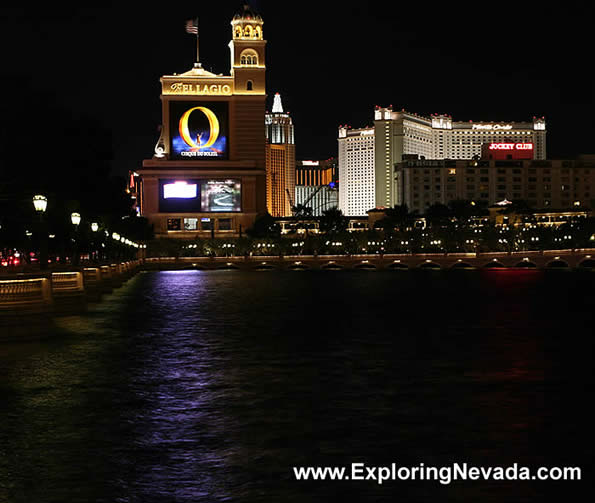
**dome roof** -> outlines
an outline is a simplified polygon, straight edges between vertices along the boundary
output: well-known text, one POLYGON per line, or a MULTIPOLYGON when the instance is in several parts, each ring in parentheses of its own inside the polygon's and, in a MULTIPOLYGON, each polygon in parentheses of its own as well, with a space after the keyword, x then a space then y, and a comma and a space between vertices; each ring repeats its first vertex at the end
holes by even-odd
POLYGON ((239 12, 236 13, 233 18, 234 21, 239 20, 251 20, 262 21, 262 17, 255 11, 250 7, 248 3, 244 3, 239 12))

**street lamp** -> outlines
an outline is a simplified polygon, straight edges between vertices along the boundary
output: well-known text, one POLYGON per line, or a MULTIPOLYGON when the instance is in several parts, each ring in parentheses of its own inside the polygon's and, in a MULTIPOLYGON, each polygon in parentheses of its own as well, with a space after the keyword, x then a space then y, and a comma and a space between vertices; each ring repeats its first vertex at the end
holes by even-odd
POLYGON ((96 222, 92 222, 91 225, 91 229, 93 233, 92 245, 93 249, 92 256, 95 262, 97 262, 99 253, 97 241, 96 237, 99 229, 99 224, 96 222))
POLYGON ((36 212, 39 214, 40 220, 39 229, 40 227, 40 254, 39 259, 40 269, 43 270, 47 269, 48 260, 47 257, 48 254, 47 232, 45 228, 43 216, 47 208, 47 198, 42 195, 35 195, 33 198, 33 204, 36 212))
POLYGON ((74 248, 73 259, 72 261, 73 265, 78 265, 79 261, 79 255, 77 237, 78 226, 79 226, 81 219, 81 215, 74 211, 71 215, 71 222, 75 227, 74 248))
POLYGON ((47 199, 45 196, 41 195, 35 195, 33 198, 33 204, 36 211, 41 215, 46 212, 47 204, 47 199))

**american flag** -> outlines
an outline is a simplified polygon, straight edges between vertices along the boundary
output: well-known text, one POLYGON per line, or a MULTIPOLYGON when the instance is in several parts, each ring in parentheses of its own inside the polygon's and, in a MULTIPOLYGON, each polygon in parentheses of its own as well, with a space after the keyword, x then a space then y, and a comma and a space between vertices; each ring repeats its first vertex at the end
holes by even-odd
POLYGON ((185 28, 187 33, 192 34, 198 35, 198 18, 196 18, 186 21, 186 23, 185 28))

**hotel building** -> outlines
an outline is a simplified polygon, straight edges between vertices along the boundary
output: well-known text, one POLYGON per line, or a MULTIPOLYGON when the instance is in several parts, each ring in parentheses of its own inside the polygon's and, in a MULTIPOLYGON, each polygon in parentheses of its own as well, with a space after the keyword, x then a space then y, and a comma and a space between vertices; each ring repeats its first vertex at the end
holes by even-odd
POLYGON ((504 201, 524 200, 532 207, 538 209, 592 209, 595 198, 595 158, 586 157, 575 160, 533 160, 525 159, 435 160, 422 159, 417 156, 406 156, 406 159, 396 165, 394 171, 399 191, 397 199, 422 215, 428 207, 437 203, 448 205, 452 200, 463 199, 478 202, 489 206, 504 201))
POLYGON ((230 75, 215 74, 206 71, 198 60, 188 72, 161 76, 162 125, 160 137, 152 158, 144 160, 138 172, 140 179, 139 193, 141 213, 153 224, 156 237, 194 238, 201 236, 222 236, 237 235, 252 226, 257 214, 266 212, 265 135, 265 44, 262 17, 246 5, 231 20, 232 39, 229 44, 231 56, 230 75))
POLYGON ((402 202, 399 198, 400 191, 394 178, 394 166, 403 160, 403 155, 414 154, 430 159, 471 159, 481 155, 482 145, 488 143, 530 143, 534 145, 533 155, 536 160, 546 160, 546 121, 542 118, 534 118, 529 122, 461 122, 453 121, 450 115, 433 115, 426 117, 404 111, 394 111, 391 106, 386 108, 376 107, 374 114, 375 160, 375 207, 391 207, 402 202))
POLYGON ((347 216, 366 216, 368 210, 375 207, 375 128, 350 129, 346 126, 340 126, 339 131, 338 145, 339 179, 339 209, 347 216))
POLYGON ((266 155, 266 179, 267 209, 270 215, 277 217, 292 216, 292 200, 295 190, 295 154, 294 127, 290 115, 283 110, 280 93, 275 93, 272 113, 265 113, 266 155))
POLYGON ((374 127, 352 130, 344 126, 339 127, 339 170, 342 183, 339 197, 341 210, 348 215, 364 214, 368 210, 375 207, 392 207, 403 202, 398 198, 402 191, 394 178, 394 166, 403 160, 403 156, 412 154, 422 156, 426 159, 471 159, 481 155, 482 145, 492 143, 530 143, 534 146, 533 159, 546 160, 546 121, 542 118, 535 118, 527 122, 457 122, 447 115, 432 115, 428 117, 404 111, 394 111, 392 107, 376 107, 374 114, 374 127), (373 141, 373 152, 369 150, 369 143, 373 141))

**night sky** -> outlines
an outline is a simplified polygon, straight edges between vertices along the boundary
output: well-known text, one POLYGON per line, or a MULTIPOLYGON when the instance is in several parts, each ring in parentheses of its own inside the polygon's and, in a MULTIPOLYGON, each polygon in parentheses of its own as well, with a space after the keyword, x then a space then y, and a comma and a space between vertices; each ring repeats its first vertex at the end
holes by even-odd
MULTIPOLYGON (((594 11, 589 5, 576 9, 567 4, 523 3, 494 4, 449 2, 436 7, 426 2, 367 2, 311 1, 289 2, 254 0, 250 4, 263 15, 267 49, 268 109, 274 93, 281 92, 285 109, 293 115, 298 159, 323 159, 337 154, 337 126, 347 123, 355 128, 373 124, 373 106, 392 106, 421 114, 448 113, 456 120, 521 121, 544 115, 548 123, 548 158, 562 158, 595 151, 592 141, 595 132, 592 22, 594 11)), ((194 37, 185 33, 184 22, 198 15, 202 65, 215 73, 229 74, 230 19, 243 3, 235 0, 212 2, 165 2, 156 8, 145 2, 136 4, 100 2, 100 6, 67 8, 56 3, 39 8, 0 7, 1 22, 3 107, 10 100, 14 109, 38 117, 45 107, 62 110, 65 117, 85 117, 112 131, 113 142, 113 172, 122 173, 135 168, 152 155, 161 118, 159 77, 164 74, 181 73, 191 68, 195 52, 194 37)), ((11 114, 3 113, 7 134, 2 145, 10 145, 10 135, 24 133, 10 129, 11 114)), ((46 126, 32 134, 42 134, 51 126, 50 117, 46 126)))

